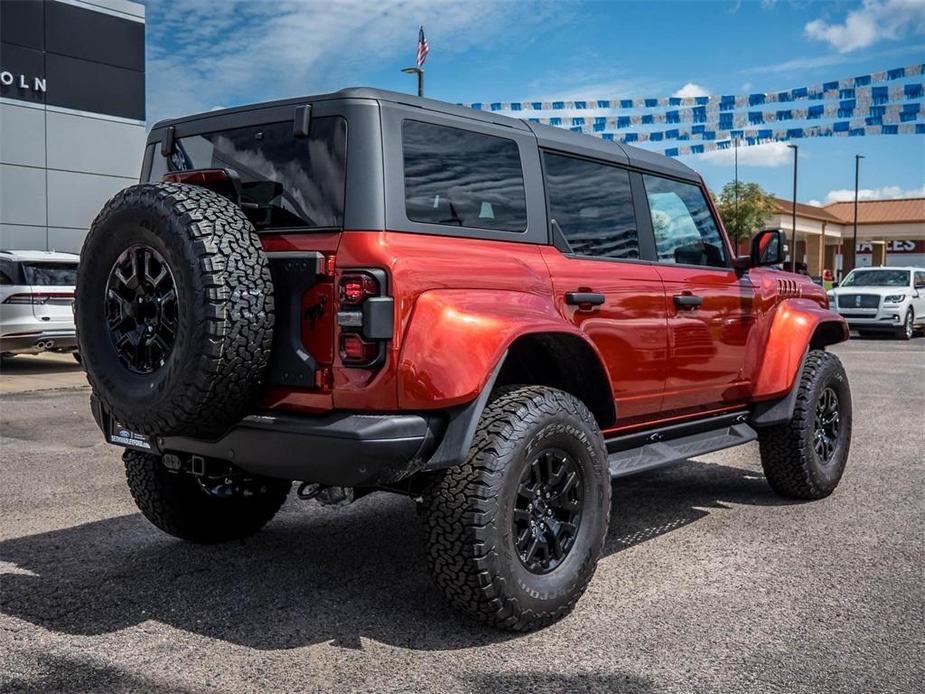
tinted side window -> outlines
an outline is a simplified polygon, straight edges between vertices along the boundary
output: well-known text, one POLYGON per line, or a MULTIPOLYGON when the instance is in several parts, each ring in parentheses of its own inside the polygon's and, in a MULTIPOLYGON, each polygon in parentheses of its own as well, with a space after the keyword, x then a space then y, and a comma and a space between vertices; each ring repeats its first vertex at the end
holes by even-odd
POLYGON ((611 166, 544 152, 544 167, 551 225, 562 233, 574 253, 582 255, 623 259, 639 259, 639 245, 628 171, 611 166))
POLYGON ((920 288, 925 287, 925 272, 915 272, 914 279, 914 288, 920 288))
POLYGON ((0 259, 0 285, 9 285, 16 284, 16 269, 14 265, 11 261, 4 259, 0 259))
POLYGON ((514 140, 455 128, 414 121, 404 121, 403 126, 403 151, 406 213, 410 221, 505 231, 524 231, 527 225, 524 181, 518 146, 514 140))
POLYGON ((656 244, 657 257, 659 262, 717 267, 727 267, 726 249, 707 202, 700 187, 655 176, 643 175, 650 209, 656 244))

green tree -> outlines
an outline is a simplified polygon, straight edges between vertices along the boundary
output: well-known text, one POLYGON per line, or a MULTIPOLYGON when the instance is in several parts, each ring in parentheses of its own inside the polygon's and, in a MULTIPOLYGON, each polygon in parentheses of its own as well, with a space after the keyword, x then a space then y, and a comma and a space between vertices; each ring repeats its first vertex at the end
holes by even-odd
POLYGON ((740 239, 751 235, 762 228, 777 209, 774 197, 763 190, 758 184, 753 182, 731 181, 724 186, 716 200, 717 207, 727 231, 737 247, 740 239))

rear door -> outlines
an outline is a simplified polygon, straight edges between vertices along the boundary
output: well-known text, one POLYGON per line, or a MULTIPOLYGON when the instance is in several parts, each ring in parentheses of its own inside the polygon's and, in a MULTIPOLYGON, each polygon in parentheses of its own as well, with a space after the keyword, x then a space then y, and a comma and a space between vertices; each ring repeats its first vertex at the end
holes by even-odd
POLYGON ((669 344, 668 369, 663 408, 664 413, 671 414, 739 403, 747 398, 749 390, 746 350, 753 323, 753 305, 755 290, 747 273, 738 274, 732 267, 728 247, 702 187, 694 183, 644 173, 643 179, 656 253, 658 273, 665 285, 669 344))
POLYGON ((76 282, 77 262, 55 261, 24 261, 21 266, 27 283, 30 287, 33 295, 32 308, 35 317, 52 327, 72 326, 74 321, 73 311, 74 291, 76 282))
POLYGON ((644 262, 633 201, 631 173, 618 165, 544 151, 543 162, 550 223, 554 244, 543 249, 552 279, 559 310, 569 320, 588 335, 603 357, 615 396, 618 416, 621 424, 656 414, 660 411, 666 371, 667 342, 664 289, 656 268, 650 263, 644 262))

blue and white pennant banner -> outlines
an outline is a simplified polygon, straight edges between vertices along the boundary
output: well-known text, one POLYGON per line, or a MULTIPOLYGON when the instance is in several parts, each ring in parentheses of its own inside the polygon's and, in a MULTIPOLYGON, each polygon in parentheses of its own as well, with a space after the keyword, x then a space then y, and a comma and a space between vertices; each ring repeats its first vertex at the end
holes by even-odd
POLYGON ((785 103, 803 100, 812 100, 870 98, 874 101, 887 98, 889 87, 875 85, 922 75, 925 70, 925 64, 917 64, 838 80, 773 92, 738 95, 620 99, 600 99, 596 98, 548 101, 478 102, 465 104, 473 109, 500 112, 548 111, 563 110, 626 110, 677 107, 709 106, 718 111, 775 103, 785 103))
MULTIPOLYGON (((697 123, 717 123, 720 128, 737 128, 765 123, 859 117, 874 119, 895 119, 902 122, 916 120, 922 109, 922 103, 910 102, 889 104, 877 103, 867 100, 853 100, 849 102, 813 105, 807 108, 787 109, 773 111, 723 112, 712 114, 708 111, 700 112, 697 108, 661 113, 624 115, 620 116, 563 116, 531 117, 527 121, 569 128, 582 127, 582 132, 596 133, 614 129, 621 129, 639 125, 697 123)), ((907 92, 921 98, 925 85, 921 84, 905 85, 916 88, 907 92)), ((899 101, 905 96, 900 90, 891 96, 891 101, 899 101)))
POLYGON ((499 102, 488 104, 469 104, 474 108, 508 112, 532 122, 551 125, 621 143, 640 143, 700 141, 696 144, 672 146, 663 151, 670 156, 702 153, 730 147, 736 138, 742 146, 809 137, 925 134, 925 84, 911 79, 923 74, 925 64, 914 65, 778 92, 731 96, 675 97, 644 99, 577 100, 542 102, 499 102), (799 107, 776 107, 801 100, 820 101, 799 107), (654 130, 646 126, 675 125, 679 127, 654 130), (770 124, 788 124, 784 129, 761 127, 770 124), (905 84, 883 84, 902 79, 905 84))

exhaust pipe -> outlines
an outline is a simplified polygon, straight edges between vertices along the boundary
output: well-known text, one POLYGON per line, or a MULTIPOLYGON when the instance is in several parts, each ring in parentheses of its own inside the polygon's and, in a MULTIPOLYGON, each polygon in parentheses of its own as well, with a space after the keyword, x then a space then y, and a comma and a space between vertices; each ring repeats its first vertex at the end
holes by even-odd
POLYGON ((46 351, 54 347, 54 340, 40 340, 35 345, 38 349, 46 351))

